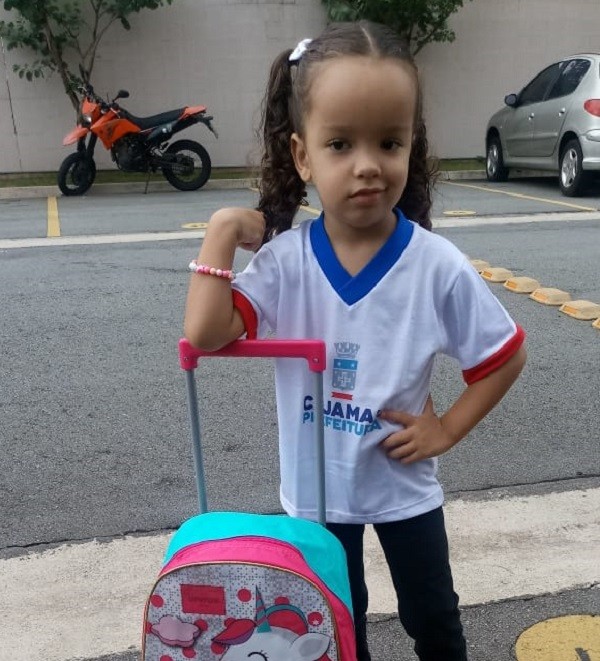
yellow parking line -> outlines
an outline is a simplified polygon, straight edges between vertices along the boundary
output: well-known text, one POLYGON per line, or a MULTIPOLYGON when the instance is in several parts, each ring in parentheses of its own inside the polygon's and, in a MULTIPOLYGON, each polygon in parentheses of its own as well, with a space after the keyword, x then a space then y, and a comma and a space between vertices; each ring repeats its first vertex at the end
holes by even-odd
POLYGON ((497 189, 490 187, 447 181, 441 181, 438 183, 455 186, 468 188, 493 193, 501 194, 521 199, 542 202, 554 205, 562 206, 583 211, 596 211, 599 209, 592 207, 588 207, 560 201, 517 193, 497 189))
MULTIPOLYGON (((309 206, 302 205, 301 207, 300 205, 299 211, 304 210, 317 215, 318 216, 320 216, 321 212, 322 211, 309 206)), ((254 192, 259 192, 258 189, 259 188, 251 187, 248 189, 254 192)))
POLYGON ((299 208, 299 212, 301 210, 307 211, 315 214, 320 217, 321 211, 310 206, 307 206, 303 205, 299 208))
POLYGON ((58 212, 57 198, 52 196, 48 198, 47 227, 47 237, 59 237, 61 236, 58 212))

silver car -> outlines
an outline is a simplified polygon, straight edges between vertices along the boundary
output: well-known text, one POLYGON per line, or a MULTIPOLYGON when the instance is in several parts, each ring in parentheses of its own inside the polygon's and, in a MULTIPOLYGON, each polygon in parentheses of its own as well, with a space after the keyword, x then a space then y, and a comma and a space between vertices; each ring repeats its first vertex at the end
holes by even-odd
POLYGON ((582 193, 593 171, 600 171, 600 54, 587 53, 568 57, 544 69, 517 94, 510 94, 504 98, 506 106, 494 114, 488 123, 486 134, 486 173, 489 181, 506 181, 510 168, 538 169, 558 172, 562 194, 573 197, 582 193))

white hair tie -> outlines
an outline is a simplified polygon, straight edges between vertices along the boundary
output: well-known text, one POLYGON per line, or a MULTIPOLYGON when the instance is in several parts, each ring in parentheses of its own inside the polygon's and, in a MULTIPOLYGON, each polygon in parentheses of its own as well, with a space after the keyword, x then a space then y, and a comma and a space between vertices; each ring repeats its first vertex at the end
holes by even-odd
POLYGON ((310 44, 313 39, 307 38, 300 41, 295 48, 289 57, 289 62, 296 62, 300 60, 302 56, 306 51, 309 44, 310 44))

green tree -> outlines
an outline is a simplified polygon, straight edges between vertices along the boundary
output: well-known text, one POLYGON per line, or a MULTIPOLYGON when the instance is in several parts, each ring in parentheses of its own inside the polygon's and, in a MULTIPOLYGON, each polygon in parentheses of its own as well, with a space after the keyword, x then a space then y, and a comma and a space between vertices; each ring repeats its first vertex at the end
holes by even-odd
POLYGON ((463 0, 322 0, 326 8, 329 19, 333 21, 351 21, 365 19, 388 25, 405 38, 410 45, 412 54, 416 54, 429 42, 453 42, 456 34, 448 27, 448 18, 463 5, 463 0))
POLYGON ((80 107, 76 86, 90 81, 99 44, 107 31, 113 24, 118 23, 126 30, 130 30, 129 16, 145 9, 156 9, 166 4, 170 5, 173 0, 4 0, 3 4, 6 11, 16 13, 14 20, 0 21, 0 38, 4 39, 8 50, 20 48, 33 52, 37 58, 31 62, 14 65, 14 72, 30 81, 54 72, 59 74, 66 92, 76 110, 80 107))

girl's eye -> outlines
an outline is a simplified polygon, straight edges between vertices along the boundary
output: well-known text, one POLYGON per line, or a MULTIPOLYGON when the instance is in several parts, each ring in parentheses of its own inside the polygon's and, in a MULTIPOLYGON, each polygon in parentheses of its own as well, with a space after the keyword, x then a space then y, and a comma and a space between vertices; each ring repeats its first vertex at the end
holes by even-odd
POLYGON ((348 143, 343 140, 339 139, 336 139, 331 141, 328 144, 329 148, 334 151, 341 151, 349 147, 348 143))
POLYGON ((265 661, 268 661, 268 659, 267 655, 263 652, 252 652, 248 654, 248 658, 256 656, 261 658, 265 661))
POLYGON ((401 146, 399 141, 391 139, 387 140, 385 140, 381 143, 381 147, 386 151, 392 151, 397 149, 401 146))

